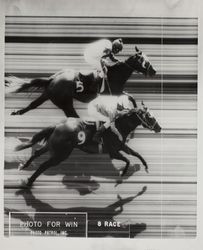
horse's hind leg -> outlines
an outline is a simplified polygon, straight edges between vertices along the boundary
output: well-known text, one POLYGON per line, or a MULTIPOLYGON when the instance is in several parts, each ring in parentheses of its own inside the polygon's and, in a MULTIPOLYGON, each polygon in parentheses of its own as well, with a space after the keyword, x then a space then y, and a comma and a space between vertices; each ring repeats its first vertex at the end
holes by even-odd
POLYGON ((31 164, 34 159, 40 156, 46 152, 48 151, 48 147, 47 144, 45 145, 39 149, 36 149, 34 153, 28 160, 25 164, 19 164, 18 169, 18 170, 22 170, 26 168, 31 164))
POLYGON ((58 164, 59 162, 60 161, 56 160, 56 158, 51 158, 49 159, 40 165, 39 167, 32 175, 28 180, 27 185, 29 187, 31 187, 36 179, 37 179, 38 176, 42 174, 45 170, 52 166, 54 166, 58 164))
POLYGON ((39 167, 34 173, 28 180, 27 185, 29 187, 33 186, 32 185, 39 175, 41 175, 44 171, 50 167, 55 166, 62 162, 63 161, 68 158, 73 149, 73 147, 70 143, 70 147, 65 150, 59 156, 59 153, 54 156, 53 156, 39 166, 39 167))
POLYGON ((46 93, 45 92, 35 100, 28 105, 27 107, 17 111, 14 111, 10 114, 13 115, 21 115, 31 110, 35 109, 47 100, 49 99, 46 93))
POLYGON ((79 116, 75 110, 73 106, 73 100, 68 100, 70 101, 67 101, 66 105, 62 107, 61 107, 67 117, 74 117, 78 118, 79 116))
POLYGON ((68 117, 72 117, 79 118, 79 116, 73 107, 71 110, 70 108, 66 109, 63 110, 66 116, 68 117))

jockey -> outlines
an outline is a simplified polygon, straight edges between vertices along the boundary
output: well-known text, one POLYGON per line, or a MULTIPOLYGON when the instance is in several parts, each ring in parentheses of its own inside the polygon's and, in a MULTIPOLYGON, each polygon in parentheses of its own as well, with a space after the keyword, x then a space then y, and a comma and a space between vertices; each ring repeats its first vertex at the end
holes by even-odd
POLYGON ((137 107, 136 103, 133 97, 125 93, 126 94, 124 94, 120 96, 107 96, 101 95, 96 98, 88 104, 88 114, 92 117, 93 117, 98 121, 104 121, 105 123, 98 128, 98 130, 94 136, 93 140, 97 142, 100 142, 101 137, 104 131, 110 127, 111 127, 112 131, 117 135, 120 141, 124 141, 123 140, 122 136, 118 130, 115 126, 115 119, 119 117, 121 115, 128 112, 133 109, 137 107))
POLYGON ((101 77, 103 77, 103 81, 102 88, 100 89, 104 90, 104 83, 107 73, 107 67, 115 65, 115 64, 120 61, 114 56, 117 54, 123 49, 123 43, 121 38, 117 39, 112 42, 110 40, 106 39, 102 39, 98 41, 92 43, 87 46, 84 52, 84 57, 86 62, 101 72, 101 77))

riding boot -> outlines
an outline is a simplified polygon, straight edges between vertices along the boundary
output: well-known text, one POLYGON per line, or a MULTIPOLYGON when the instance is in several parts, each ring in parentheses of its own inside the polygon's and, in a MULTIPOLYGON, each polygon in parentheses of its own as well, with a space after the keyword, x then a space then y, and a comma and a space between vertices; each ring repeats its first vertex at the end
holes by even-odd
POLYGON ((100 144, 102 135, 106 129, 104 125, 102 125, 98 130, 93 137, 93 141, 97 142, 98 144, 99 142, 100 144))
POLYGON ((123 138, 121 134, 118 130, 115 125, 115 122, 112 122, 111 124, 111 128, 112 132, 116 134, 117 135, 119 140, 122 142, 123 142, 123 138))

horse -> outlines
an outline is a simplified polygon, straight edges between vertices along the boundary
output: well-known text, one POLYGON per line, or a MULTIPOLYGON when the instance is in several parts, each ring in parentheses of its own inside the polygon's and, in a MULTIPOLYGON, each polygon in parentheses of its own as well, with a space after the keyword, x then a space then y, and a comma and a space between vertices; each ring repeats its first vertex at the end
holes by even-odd
MULTIPOLYGON (((37 177, 43 173, 47 169, 52 166, 55 166, 67 159, 75 147, 87 153, 98 153, 98 143, 92 140, 96 130, 96 122, 83 119, 71 117, 56 125, 45 128, 36 134, 27 142, 19 144, 16 148, 16 152, 31 147, 44 139, 44 145, 33 153, 33 154, 26 163, 19 166, 19 170, 27 168, 33 160, 46 152, 50 153, 49 159, 42 163, 39 167, 28 180, 26 184, 27 187, 31 187, 37 177)), ((161 128, 157 121, 146 106, 142 102, 142 107, 133 109, 123 114, 115 120, 115 126, 121 134, 123 138, 123 142, 119 140, 117 135, 109 128, 102 134, 103 144, 103 152, 108 153, 111 159, 117 159, 125 162, 126 164, 124 168, 121 172, 120 177, 124 176, 128 169, 130 162, 120 151, 127 153, 136 157, 140 160, 145 167, 145 171, 148 172, 148 165, 141 155, 129 147, 126 143, 127 136, 140 125, 147 129, 155 131, 157 133, 161 131, 161 128)))
MULTIPOLYGON (((92 72, 86 75, 81 72, 72 71, 72 78, 70 78, 70 69, 66 69, 58 72, 48 78, 38 78, 30 80, 22 79, 11 76, 5 78, 5 84, 8 88, 8 93, 11 88, 17 86, 14 92, 17 93, 30 90, 35 91, 39 89, 43 90, 40 96, 32 102, 25 108, 12 112, 11 115, 21 115, 31 110, 35 109, 47 100, 51 100, 59 109, 62 109, 67 117, 79 117, 73 106, 73 99, 86 103, 96 98, 103 81, 98 72, 92 72)), ((156 72, 146 56, 135 46, 135 54, 131 56, 122 62, 118 61, 115 65, 108 67, 107 78, 104 91, 101 93, 103 94, 121 95, 125 84, 134 71, 144 74, 146 76, 154 76, 156 72)))

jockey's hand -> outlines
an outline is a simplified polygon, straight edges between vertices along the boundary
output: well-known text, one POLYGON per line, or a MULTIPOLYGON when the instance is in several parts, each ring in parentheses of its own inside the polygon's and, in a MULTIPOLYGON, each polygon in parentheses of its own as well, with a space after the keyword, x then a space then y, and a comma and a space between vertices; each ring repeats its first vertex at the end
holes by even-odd
POLYGON ((112 52, 111 54, 110 52, 109 57, 111 60, 111 61, 116 63, 119 62, 119 61, 112 52))
POLYGON ((122 110, 117 112, 116 117, 115 115, 114 121, 118 118, 130 112, 129 111, 128 109, 124 109, 122 110))
POLYGON ((109 48, 104 48, 106 49, 102 52, 104 53, 103 58, 109 57, 112 52, 109 48))
POLYGON ((129 113, 130 110, 128 109, 124 109, 120 111, 119 111, 118 115, 121 116, 125 114, 129 113))

